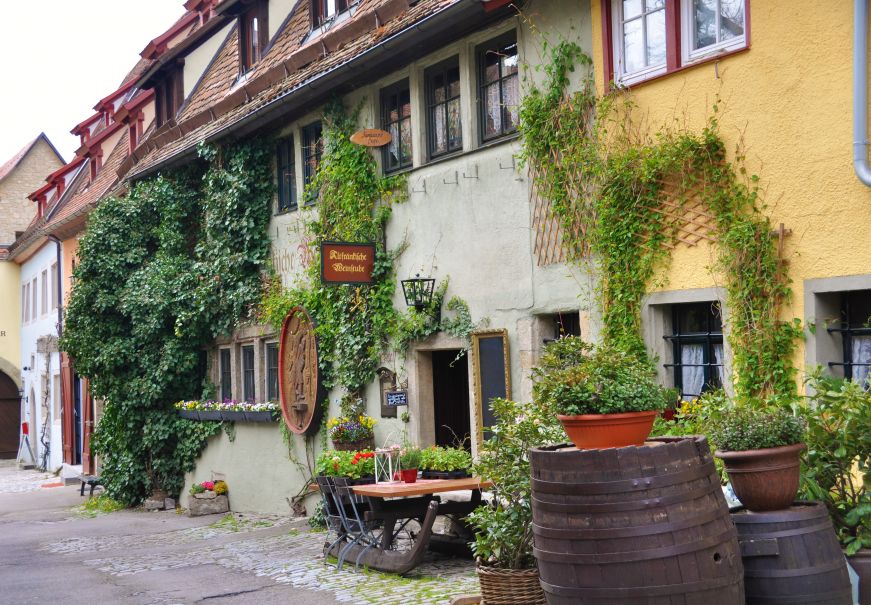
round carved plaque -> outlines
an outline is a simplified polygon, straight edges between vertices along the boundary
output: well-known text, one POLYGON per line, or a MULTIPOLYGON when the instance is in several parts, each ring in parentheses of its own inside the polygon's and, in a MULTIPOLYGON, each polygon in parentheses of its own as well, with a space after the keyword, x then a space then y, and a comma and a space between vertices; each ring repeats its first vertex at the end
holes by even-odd
POLYGON ((322 399, 322 386, 319 373, 317 345, 314 322, 303 307, 295 307, 290 311, 283 324, 280 340, 279 357, 279 390, 284 421, 292 432, 299 434, 315 433, 319 428, 320 416, 319 400, 322 399))

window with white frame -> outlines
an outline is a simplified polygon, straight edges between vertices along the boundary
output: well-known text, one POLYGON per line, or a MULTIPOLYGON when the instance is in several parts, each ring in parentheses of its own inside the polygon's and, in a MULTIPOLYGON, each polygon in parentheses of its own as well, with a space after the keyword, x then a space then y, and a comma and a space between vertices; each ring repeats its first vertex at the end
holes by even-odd
POLYGON ((31 319, 35 321, 37 318, 37 311, 38 307, 37 298, 37 279, 38 278, 34 277, 31 283, 31 319))
POLYGON ((54 262, 51 266, 51 306, 52 310, 56 310, 59 305, 58 280, 59 277, 58 272, 58 264, 54 262))
POLYGON ((871 388, 871 290, 859 290, 840 293, 840 319, 828 326, 827 332, 841 335, 842 351, 842 361, 829 361, 828 366, 833 367, 842 367, 844 378, 862 385, 866 390, 871 388))
POLYGON ((613 60, 614 82, 623 85, 630 85, 680 68, 719 54, 747 47, 747 0, 612 0, 608 6, 610 11, 612 48, 606 50, 613 60))
POLYGON ((48 313, 48 294, 49 290, 48 283, 48 270, 43 270, 41 274, 41 313, 44 315, 48 313))

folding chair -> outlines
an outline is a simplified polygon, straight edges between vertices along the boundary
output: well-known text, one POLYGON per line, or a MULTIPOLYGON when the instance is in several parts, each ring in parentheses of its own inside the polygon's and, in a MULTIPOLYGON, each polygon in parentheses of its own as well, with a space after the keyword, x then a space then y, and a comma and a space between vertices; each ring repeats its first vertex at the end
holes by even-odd
POLYGON ((373 533, 379 521, 366 521, 365 516, 365 509, 369 507, 364 497, 354 494, 352 490, 353 486, 349 479, 341 477, 329 478, 334 487, 335 499, 345 532, 350 539, 348 543, 339 553, 338 569, 341 569, 345 558, 352 547, 359 544, 363 546, 355 561, 355 570, 359 568, 360 561, 365 553, 371 548, 379 546, 379 537, 373 533))
MULTIPOLYGON (((325 552, 328 553, 338 544, 346 539, 347 537, 339 510, 336 501, 335 489, 330 477, 322 476, 317 476, 316 480, 321 492, 323 504, 323 511, 327 526, 329 532, 333 532, 336 536, 335 540, 329 544, 325 552)), ((328 565, 328 560, 326 556, 324 558, 324 565, 328 565)))

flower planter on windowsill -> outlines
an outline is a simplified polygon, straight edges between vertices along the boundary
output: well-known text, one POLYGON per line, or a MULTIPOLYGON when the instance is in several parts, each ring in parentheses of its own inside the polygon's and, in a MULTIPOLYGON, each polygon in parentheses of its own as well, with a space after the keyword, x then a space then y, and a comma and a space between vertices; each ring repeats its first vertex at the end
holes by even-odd
POLYGON ((221 419, 224 421, 231 421, 236 422, 245 420, 245 412, 241 411, 221 411, 221 419))
POLYGON ((179 410, 179 416, 186 419, 193 420, 198 420, 200 419, 198 410, 179 410))
POLYGON ((210 410, 206 411, 202 410, 178 410, 179 416, 190 420, 211 421, 244 422, 256 422, 260 423, 277 421, 280 417, 277 412, 269 411, 226 411, 210 410))
POLYGON ((274 415, 272 411, 244 411, 245 421, 250 422, 273 422, 277 420, 276 416, 274 415))
POLYGON ((198 410, 199 420, 204 421, 220 421, 222 418, 222 412, 214 410, 198 410))

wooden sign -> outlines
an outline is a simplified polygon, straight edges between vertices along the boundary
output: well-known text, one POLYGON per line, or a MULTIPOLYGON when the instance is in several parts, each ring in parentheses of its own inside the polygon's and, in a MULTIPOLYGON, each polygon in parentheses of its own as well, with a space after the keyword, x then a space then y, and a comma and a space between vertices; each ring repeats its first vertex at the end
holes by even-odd
POLYGON ((387 131, 375 129, 364 129, 353 134, 350 138, 351 142, 368 147, 380 147, 389 143, 392 139, 391 134, 387 131))
POLYGON ((385 392, 386 405, 392 407, 404 406, 408 405, 408 393, 404 390, 400 390, 398 391, 389 391, 385 392))
POLYGON ((283 417, 289 429, 296 434, 309 434, 317 431, 320 425, 321 407, 320 402, 326 396, 320 378, 317 344, 314 322, 303 307, 295 307, 287 316, 282 327, 279 349, 279 391, 283 417))
POLYGON ((373 282, 372 272, 374 267, 375 253, 375 244, 338 242, 322 242, 321 247, 321 276, 324 284, 369 284, 373 282))

